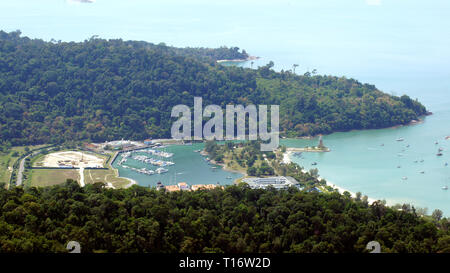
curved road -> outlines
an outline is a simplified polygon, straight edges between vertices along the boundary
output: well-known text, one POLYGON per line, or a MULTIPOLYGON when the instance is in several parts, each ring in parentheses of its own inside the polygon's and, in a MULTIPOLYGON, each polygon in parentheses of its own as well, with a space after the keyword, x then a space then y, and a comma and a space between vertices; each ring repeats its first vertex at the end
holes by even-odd
MULTIPOLYGON (((23 174, 26 157, 27 159, 29 156, 33 156, 40 153, 42 148, 41 149, 34 151, 29 154, 23 158, 20 162, 18 171, 17 175, 16 186, 21 186, 23 183, 23 174)), ((50 151, 53 148, 49 148, 50 151)))
POLYGON ((16 185, 16 186, 20 186, 22 185, 24 166, 26 158, 33 154, 29 154, 20 161, 20 163, 17 176, 16 185))

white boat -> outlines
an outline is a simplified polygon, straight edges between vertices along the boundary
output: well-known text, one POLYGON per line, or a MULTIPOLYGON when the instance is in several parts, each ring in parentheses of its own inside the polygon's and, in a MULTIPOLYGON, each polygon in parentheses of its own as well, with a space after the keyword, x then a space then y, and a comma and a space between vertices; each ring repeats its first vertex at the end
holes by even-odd
POLYGON ((158 168, 154 171, 158 174, 164 173, 169 171, 167 170, 169 169, 166 169, 161 167, 159 168, 158 168))
POLYGON ((404 141, 404 138, 397 138, 396 141, 404 141))
POLYGON ((443 190, 448 190, 448 186, 443 186, 445 187, 442 187, 443 190))
POLYGON ((407 180, 408 178, 404 176, 403 178, 402 176, 402 180, 407 180))

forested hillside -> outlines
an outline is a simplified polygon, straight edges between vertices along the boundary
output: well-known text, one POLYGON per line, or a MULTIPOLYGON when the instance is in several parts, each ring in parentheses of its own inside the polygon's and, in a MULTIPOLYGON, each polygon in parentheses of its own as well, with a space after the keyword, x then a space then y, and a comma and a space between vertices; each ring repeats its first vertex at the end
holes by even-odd
POLYGON ((281 131, 293 136, 300 136, 354 129, 379 128, 408 123, 426 113, 425 107, 407 96, 395 97, 383 93, 371 85, 361 84, 355 80, 330 76, 296 75, 289 71, 273 72, 271 63, 255 70, 217 65, 214 58, 221 58, 223 52, 236 53, 236 48, 213 50, 200 49, 174 49, 163 44, 155 45, 142 42, 115 40, 90 39, 80 43, 70 42, 47 42, 20 37, 20 32, 0 33, 0 140, 14 145, 48 143, 58 143, 71 140, 101 141, 115 139, 144 139, 150 137, 170 137, 170 127, 173 121, 170 117, 172 106, 179 104, 193 105, 193 96, 203 96, 204 105, 217 104, 223 107, 227 104, 280 104, 281 131))
POLYGON ((96 252, 162 252, 169 253, 218 252, 233 253, 256 252, 298 252, 302 253, 319 252, 366 252, 366 244, 373 240, 380 242, 382 252, 450 252, 450 238, 447 219, 425 220, 415 215, 414 210, 397 211, 379 203, 369 206, 365 201, 353 200, 348 195, 308 193, 293 188, 289 190, 253 190, 245 186, 229 186, 224 189, 166 193, 138 186, 122 190, 104 189, 101 183, 81 187, 75 182, 69 181, 65 185, 43 188, 27 188, 17 187, 7 191, 0 186, 0 252, 64 252, 68 241, 79 241, 83 253, 96 252))

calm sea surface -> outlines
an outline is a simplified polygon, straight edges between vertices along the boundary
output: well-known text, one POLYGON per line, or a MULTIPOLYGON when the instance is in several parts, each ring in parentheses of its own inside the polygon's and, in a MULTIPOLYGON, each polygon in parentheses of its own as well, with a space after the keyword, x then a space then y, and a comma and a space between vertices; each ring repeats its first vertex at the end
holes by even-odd
MULTIPOLYGON (((139 173, 127 168, 118 165, 122 155, 119 155, 113 164, 113 167, 118 168, 120 175, 137 181, 139 185, 146 186, 156 186, 156 182, 161 182, 165 185, 174 185, 180 182, 185 182, 190 185, 199 184, 217 184, 224 185, 231 184, 236 179, 242 177, 242 174, 224 171, 220 166, 208 164, 204 156, 202 156, 195 150, 203 149, 204 145, 200 143, 191 145, 171 145, 164 149, 164 151, 174 153, 174 156, 168 159, 162 158, 158 158, 164 160, 169 160, 175 163, 175 165, 164 167, 169 170, 167 173, 148 175, 139 173)), ((139 169, 144 167, 147 169, 156 170, 158 167, 132 159, 131 155, 123 165, 139 169)), ((150 157, 156 158, 155 156, 151 156, 147 153, 136 151, 132 155, 144 155, 150 157)))
MULTIPOLYGON (((291 69, 293 64, 298 64, 297 73, 303 73, 314 68, 321 74, 344 76, 375 85, 381 90, 394 95, 406 94, 418 99, 434 114, 426 118, 422 124, 394 129, 359 131, 332 134, 324 137, 325 144, 333 150, 324 154, 304 154, 304 158, 291 158, 308 169, 316 161, 321 175, 335 184, 354 192, 359 191, 374 198, 385 199, 390 202, 406 202, 431 209, 440 208, 448 216, 450 212, 450 190, 444 191, 442 187, 450 184, 450 168, 444 165, 450 158, 450 140, 445 142, 444 137, 450 134, 450 17, 450 2, 446 0, 435 0, 431 6, 427 1, 411 0, 406 4, 402 1, 341 1, 327 0, 307 1, 271 0, 247 1, 164 0, 146 1, 98 0, 90 4, 82 4, 64 0, 48 0, 36 1, 16 0, 0 2, 0 28, 6 31, 20 29, 24 35, 45 40, 82 41, 96 35, 105 38, 121 38, 125 40, 143 40, 155 43, 164 42, 169 45, 215 47, 224 45, 242 47, 253 55, 263 57, 253 63, 253 68, 274 60, 276 70, 291 69), (435 156, 439 147, 444 149, 442 158, 435 156), (403 143, 395 140, 400 137, 404 137, 403 143)), ((231 183, 226 177, 239 175, 211 169, 198 153, 192 152, 199 147, 189 146, 173 146, 167 149, 175 152, 174 163, 168 174, 147 176, 120 169, 120 174, 134 179, 143 185, 153 185, 160 180, 168 185, 176 180, 191 183, 231 183)), ((285 145, 298 147, 315 144, 318 140, 284 140, 285 145)), ((244 63, 243 67, 250 67, 252 63, 244 63)))

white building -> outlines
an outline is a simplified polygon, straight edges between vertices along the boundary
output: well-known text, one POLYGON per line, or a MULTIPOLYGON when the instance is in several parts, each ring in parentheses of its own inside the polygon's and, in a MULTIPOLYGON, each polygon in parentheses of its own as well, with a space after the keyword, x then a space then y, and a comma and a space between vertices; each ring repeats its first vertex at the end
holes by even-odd
POLYGON ((276 189, 282 189, 289 188, 289 187, 297 185, 298 183, 294 178, 290 177, 279 176, 277 177, 255 178, 244 178, 242 181, 248 184, 251 188, 256 189, 265 189, 270 186, 274 187, 276 189))

